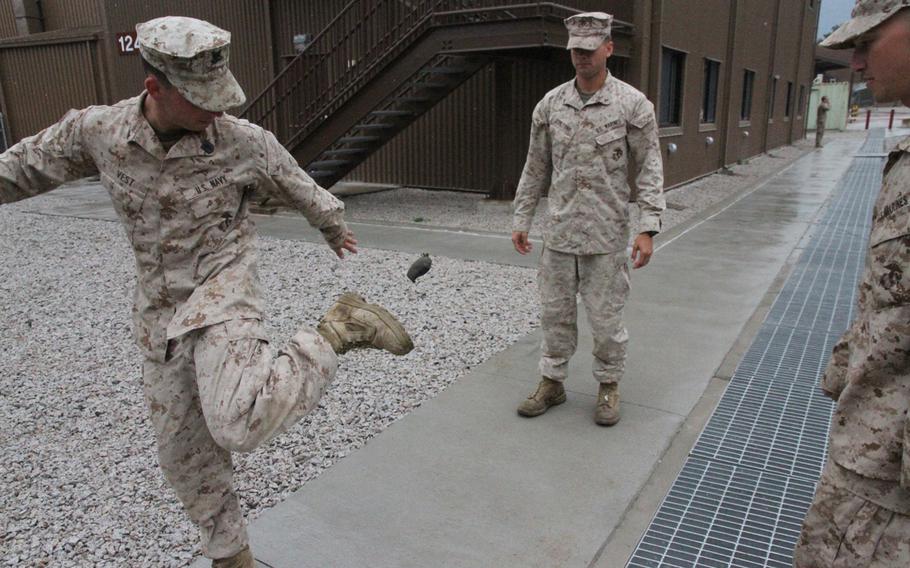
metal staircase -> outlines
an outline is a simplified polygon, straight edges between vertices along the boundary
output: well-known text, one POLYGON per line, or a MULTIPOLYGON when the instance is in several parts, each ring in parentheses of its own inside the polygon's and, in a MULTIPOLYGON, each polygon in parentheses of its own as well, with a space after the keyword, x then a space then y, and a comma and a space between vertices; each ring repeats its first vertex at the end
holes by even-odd
POLYGON ((578 10, 547 2, 520 3, 494 0, 353 0, 315 37, 243 111, 242 116, 271 130, 322 187, 330 187, 483 67, 498 53, 547 46, 563 47, 566 38, 562 20, 578 10))

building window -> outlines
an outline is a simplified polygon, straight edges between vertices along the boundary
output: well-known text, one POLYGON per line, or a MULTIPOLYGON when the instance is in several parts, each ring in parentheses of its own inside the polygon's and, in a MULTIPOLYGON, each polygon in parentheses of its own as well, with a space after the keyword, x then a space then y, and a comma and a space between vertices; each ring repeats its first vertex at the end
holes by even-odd
POLYGON ((786 100, 785 113, 785 117, 789 118, 792 112, 793 94, 793 83, 788 81, 787 83, 786 100))
POLYGON ((669 48, 662 48, 661 73, 660 114, 659 123, 660 127, 677 126, 681 125, 683 89, 684 82, 685 54, 669 48))
POLYGON ((705 59, 704 72, 703 98, 701 112, 701 123, 716 123, 717 98, 719 75, 720 63, 709 59, 705 59))
POLYGON ((629 73, 629 58, 615 55, 607 59, 607 68, 611 74, 616 78, 624 81, 628 81, 629 73))
POLYGON ((741 121, 749 121, 751 118, 755 72, 750 70, 744 70, 741 106, 741 113, 740 117, 741 121))
POLYGON ((775 109, 776 96, 778 77, 772 77, 770 83, 769 97, 768 116, 768 121, 773 120, 775 109))

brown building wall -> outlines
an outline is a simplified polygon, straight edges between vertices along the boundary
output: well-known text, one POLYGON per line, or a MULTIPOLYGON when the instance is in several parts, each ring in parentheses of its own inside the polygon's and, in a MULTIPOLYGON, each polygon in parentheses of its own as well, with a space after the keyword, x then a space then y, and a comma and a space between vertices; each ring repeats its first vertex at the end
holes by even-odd
MULTIPOLYGON (((98 0, 41 0, 40 7, 43 19, 43 27, 45 32, 88 27, 102 26, 101 6, 98 0)), ((0 39, 16 37, 18 34, 12 0, 1 0, 0 5, 0 39)))
MULTIPOLYGON (((811 52, 819 2, 807 10, 808 0, 636 0, 578 0, 564 3, 581 10, 604 10, 636 25, 632 57, 622 65, 625 80, 646 90, 653 101, 659 101, 661 46, 665 45, 687 53, 681 127, 662 130, 667 185, 674 185, 802 136, 804 116, 798 113, 800 85, 807 87, 811 80, 811 52), (716 124, 702 124, 699 116, 702 105, 705 57, 720 62, 716 124), (751 121, 740 123, 743 69, 755 70, 751 121), (768 89, 772 75, 779 75, 775 118, 768 124, 768 89), (793 81, 794 111, 789 121, 782 120, 787 81, 793 81), (679 149, 673 156, 667 153, 670 142, 679 149)), ((167 14, 200 17, 232 31, 232 69, 251 100, 269 83, 293 49, 292 36, 303 33, 315 35, 347 4, 347 0, 304 2, 296 0, 227 0, 196 2, 164 0, 44 0, 47 25, 77 27, 95 24, 102 30, 93 58, 79 59, 71 47, 54 93, 42 93, 55 83, 30 83, 28 78, 10 78, 14 68, 20 72, 40 63, 21 60, 25 51, 0 59, 0 72, 7 84, 6 105, 29 106, 28 91, 55 100, 69 99, 66 108, 91 103, 113 102, 140 92, 142 77, 137 54, 119 55, 115 34, 133 30, 136 23, 167 14), (89 91, 68 88, 85 77, 84 67, 90 63, 98 74, 89 91)), ((548 49, 523 59, 498 59, 354 171, 351 179, 489 191, 514 185, 525 156, 531 108, 546 91, 573 76, 565 50, 548 49)), ((28 134, 58 118, 61 111, 54 106, 32 105, 19 113, 13 139, 28 134)), ((16 29, 9 1, 0 3, 0 35, 16 29)), ((27 57, 42 57, 51 52, 32 49, 27 57)))
POLYGON ((494 190, 497 183, 498 160, 509 159, 511 179, 516 184, 528 146, 531 114, 535 105, 546 92, 572 77, 573 71, 565 53, 557 51, 550 60, 530 60, 511 59, 488 65, 448 97, 391 141, 350 175, 350 179, 367 180, 386 183, 432 187, 469 189, 487 192, 494 190), (499 79, 507 84, 510 107, 507 114, 516 117, 514 122, 503 120, 506 113, 498 114, 492 103, 496 96, 496 72, 508 75, 499 79), (505 137, 512 146, 504 157, 496 146, 498 129, 509 129, 509 135, 505 137))
POLYGON ((764 136, 767 129, 767 97, 769 88, 771 47, 773 41, 776 21, 775 15, 776 1, 759 2, 738 0, 735 38, 741 38, 735 42, 730 94, 731 100, 728 117, 729 124, 728 129, 726 160, 728 164, 762 152, 764 136), (747 69, 755 72, 752 96, 751 115, 748 121, 741 121, 744 76, 747 69))
POLYGON ((308 34, 313 38, 348 4, 350 0, 322 0, 318 2, 294 0, 271 0, 271 7, 274 32, 273 41, 273 47, 279 69, 294 53, 293 36, 301 34, 308 34))
POLYGON ((800 46, 804 36, 802 27, 805 8, 809 1, 786 1, 780 0, 778 30, 774 44, 773 76, 777 78, 777 89, 773 106, 774 112, 769 121, 766 148, 771 148, 790 143, 792 136, 792 125, 796 118, 796 103, 798 99, 799 81, 803 78, 799 72, 800 46), (787 108, 787 97, 788 85, 792 85, 792 99, 790 109, 787 108))
POLYGON ((12 2, 8 0, 6 1, 0 2, 0 39, 15 37, 17 34, 17 29, 15 19, 15 15, 12 2))
POLYGON ((40 4, 44 21, 44 30, 49 31, 87 27, 102 26, 101 4, 96 0, 41 0, 40 4))
POLYGON ((660 45, 686 53, 681 126, 661 129, 661 139, 665 168, 665 184, 669 186, 693 178, 720 167, 720 142, 718 123, 722 121, 721 104, 726 87, 724 71, 727 65, 728 26, 730 2, 723 0, 699 0, 699 10, 694 10, 688 2, 664 2, 660 45), (720 76, 718 81, 717 118, 713 123, 702 123, 701 117, 705 76, 705 59, 720 62, 720 76), (711 14, 710 33, 692 33, 695 30, 707 28, 704 14, 711 14), (676 144, 677 151, 671 154, 667 146, 672 143, 676 144))
POLYGON ((66 111, 72 108, 80 108, 94 104, 103 98, 103 88, 100 82, 100 54, 96 40, 89 34, 83 38, 62 40, 49 45, 0 46, 0 100, 10 133, 11 140, 15 141, 39 131, 63 116, 66 111))

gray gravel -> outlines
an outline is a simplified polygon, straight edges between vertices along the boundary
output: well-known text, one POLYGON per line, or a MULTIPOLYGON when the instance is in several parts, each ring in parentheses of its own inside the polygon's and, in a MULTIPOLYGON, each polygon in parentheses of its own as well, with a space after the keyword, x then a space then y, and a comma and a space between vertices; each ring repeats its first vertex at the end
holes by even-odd
MULTIPOLYGON (((0 208, 0 317, 5 333, 0 349, 0 410, 4 432, 0 442, 0 559, 3 566, 40 565, 69 566, 184 566, 198 553, 196 535, 157 468, 153 436, 141 397, 140 358, 129 337, 130 292, 134 281, 132 256, 118 224, 25 214, 19 205, 0 208)), ((313 325, 341 291, 354 290, 389 307, 413 333, 416 349, 403 359, 365 350, 344 355, 339 375, 318 409, 294 428, 260 450, 236 458, 236 484, 250 518, 273 505, 470 370, 530 331, 538 321, 534 270, 436 258, 432 272, 413 285, 404 277, 413 255, 367 250, 345 262, 337 261, 327 248, 300 242, 262 239, 261 272, 275 338, 288 339, 301 321, 313 325)))
MULTIPOLYGON (((196 533, 161 476, 141 394, 140 355, 131 342, 129 316, 134 274, 132 254, 117 223, 27 214, 45 199, 57 206, 71 202, 60 192, 0 209, 0 320, 5 328, 0 350, 0 413, 4 430, 0 442, 0 566, 186 566, 199 553, 196 533)), ((412 332, 417 348, 403 359, 365 350, 345 355, 337 378, 315 413, 259 451, 236 457, 236 484, 249 519, 260 514, 483 361, 532 330, 538 320, 534 270, 435 257, 432 271, 414 286, 404 277, 414 255, 368 249, 341 263, 322 245, 262 238, 261 271, 275 344, 285 341, 302 322, 312 326, 340 292, 354 290, 391 308, 412 332)), ((508 205, 484 203, 480 195, 404 189, 346 198, 350 218, 437 225, 480 231, 510 232, 508 205)), ((733 168, 734 176, 714 175, 669 193, 665 229, 728 197, 807 150, 807 142, 733 168)))

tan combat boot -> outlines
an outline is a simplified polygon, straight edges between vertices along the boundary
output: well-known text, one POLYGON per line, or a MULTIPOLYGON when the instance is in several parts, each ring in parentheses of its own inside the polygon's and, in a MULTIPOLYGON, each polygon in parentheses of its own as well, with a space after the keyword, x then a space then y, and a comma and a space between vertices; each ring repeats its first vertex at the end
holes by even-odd
POLYGON ((413 349, 412 340, 400 322, 385 309, 378 305, 366 303, 362 297, 353 293, 344 293, 324 316, 317 327, 317 331, 329 342, 336 353, 341 354, 351 349, 361 347, 383 349, 397 355, 405 355, 413 349))
POLYGON ((255 561, 249 547, 246 547, 238 553, 228 558, 218 559, 213 560, 212 564, 212 568, 255 568, 255 561))
POLYGON ((600 383, 594 421, 597 425, 608 426, 614 425, 620 420, 619 407, 620 401, 618 383, 600 383))
POLYGON ((535 392, 520 404, 517 410, 520 415, 527 417, 534 417, 542 414, 547 411, 549 407, 561 404, 566 401, 566 395, 562 383, 543 377, 540 382, 535 392))

